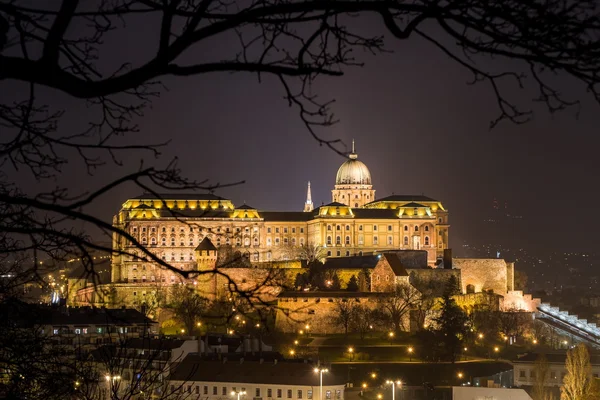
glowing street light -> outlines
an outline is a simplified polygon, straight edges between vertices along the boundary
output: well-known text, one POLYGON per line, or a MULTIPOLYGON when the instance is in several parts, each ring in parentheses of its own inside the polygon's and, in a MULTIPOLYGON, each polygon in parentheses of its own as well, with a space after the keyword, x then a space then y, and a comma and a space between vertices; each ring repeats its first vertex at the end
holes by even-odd
POLYGON ((299 341, 298 340, 294 340, 294 345, 298 345, 299 343, 299 341))
POLYGON ((353 360, 354 354, 354 349, 353 347, 349 347, 348 349, 348 353, 350 354, 352 360, 353 360))
POLYGON ((409 361, 412 361, 412 355, 414 350, 412 346, 409 346, 407 350, 409 354, 409 361))
POLYGON ((362 383, 362 388, 365 389, 368 387, 367 383, 362 383))
POLYGON ((237 394, 237 400, 240 400, 240 397, 244 395, 246 395, 246 391, 232 391, 231 394, 232 396, 236 396, 237 394))
POLYGON ((459 379, 462 379, 463 377, 464 376, 462 372, 459 372, 457 375, 459 379))
POLYGON ((374 379, 377 377, 377 374, 373 372, 372 374, 371 372, 371 378, 374 379))
POLYGON ((533 342, 533 344, 537 344, 538 343, 537 339, 534 339, 533 342))
POLYGON ((320 377, 320 391, 319 400, 323 400, 322 391, 323 393, 323 373, 327 373, 328 371, 328 369, 324 368, 315 368, 314 371, 315 373, 319 373, 320 377))
POLYGON ((290 356, 294 357, 293 356, 295 355, 295 351, 294 350, 290 350, 289 352, 290 356))
POLYGON ((479 339, 483 339, 484 336, 483 333, 479 333, 478 336, 479 339))
POLYGON ((382 394, 378 394, 377 397, 378 400, 380 400, 384 397, 383 396, 382 394))
POLYGON ((394 332, 390 332, 389 331, 388 336, 390 340, 390 344, 392 344, 393 339, 395 335, 394 336, 394 332))
POLYGON ((386 383, 392 385, 392 400, 395 400, 395 389, 396 385, 401 386, 402 384, 403 383, 399 380, 394 381, 392 380, 387 380, 386 383))

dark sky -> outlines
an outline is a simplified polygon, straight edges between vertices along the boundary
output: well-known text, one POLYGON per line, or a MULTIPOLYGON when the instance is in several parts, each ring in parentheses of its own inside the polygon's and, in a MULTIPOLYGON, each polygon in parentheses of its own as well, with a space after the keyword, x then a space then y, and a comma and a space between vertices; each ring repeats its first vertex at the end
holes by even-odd
MULTIPOLYGON (((542 107, 534 105, 535 115, 531 122, 519 126, 506 122, 489 131, 489 122, 497 116, 495 99, 486 84, 466 85, 469 75, 434 48, 416 39, 400 43, 389 40, 388 46, 394 53, 375 56, 356 54, 366 65, 362 68, 348 68, 344 77, 319 79, 312 90, 321 97, 336 99, 332 109, 341 122, 323 133, 329 138, 342 138, 348 145, 354 137, 360 159, 369 167, 378 198, 391 194, 424 194, 441 200, 450 211, 452 246, 459 246, 463 240, 484 242, 498 240, 491 228, 480 223, 492 212, 493 198, 508 204, 510 214, 524 216, 510 240, 532 249, 594 251, 596 242, 594 229, 600 221, 596 203, 598 198, 597 177, 598 107, 587 98, 578 120, 570 111, 551 117, 542 107)), ((312 139, 297 116, 297 110, 287 107, 279 82, 267 76, 260 85, 255 76, 244 74, 214 74, 206 76, 163 80, 168 88, 139 122, 141 131, 135 140, 151 142, 173 140, 161 159, 166 162, 175 155, 187 176, 224 183, 245 180, 246 184, 217 192, 239 204, 245 202, 260 209, 302 210, 307 181, 311 180, 315 204, 329 203, 337 169, 344 160, 312 139)), ((127 41, 109 39, 102 54, 103 60, 122 60, 123 56, 138 64, 148 49, 134 41, 152 33, 142 29, 127 41)), ((93 178, 86 177, 76 165, 66 169, 62 178, 79 189, 103 183, 124 170, 108 168, 93 178)), ((137 190, 121 189, 99 202, 94 212, 109 220, 127 197, 139 194, 137 190)), ((89 119, 89 110, 80 104, 68 109, 67 117, 80 123, 89 119)), ((558 76, 556 82, 564 89, 585 98, 585 93, 572 82, 558 76)), ((227 48, 229 41, 225 40, 220 47, 212 45, 203 50, 207 57, 227 48)), ((531 92, 513 92, 518 99, 530 105, 531 92)), ((140 155, 132 155, 126 166, 136 165, 140 155)))

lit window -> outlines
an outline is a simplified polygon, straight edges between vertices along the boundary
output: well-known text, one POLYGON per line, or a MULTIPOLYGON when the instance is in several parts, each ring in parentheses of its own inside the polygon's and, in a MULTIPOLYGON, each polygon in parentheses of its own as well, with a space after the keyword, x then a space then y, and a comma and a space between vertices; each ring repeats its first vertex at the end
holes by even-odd
POLYGON ((430 243, 429 236, 425 236, 424 240, 424 244, 427 245, 431 244, 430 243))
POLYGON ((373 238, 373 244, 377 245, 378 243, 378 238, 379 237, 375 236, 373 238))
POLYGON ((346 245, 350 245, 350 236, 346 236, 345 239, 345 243, 346 245))
POLYGON ((377 225, 373 225, 373 231, 377 231, 378 229, 377 225))
POLYGON ((392 236, 388 236, 388 245, 393 245, 393 238, 392 236))
POLYGON ((406 235, 404 238, 404 244, 406 247, 409 243, 409 239, 406 235))

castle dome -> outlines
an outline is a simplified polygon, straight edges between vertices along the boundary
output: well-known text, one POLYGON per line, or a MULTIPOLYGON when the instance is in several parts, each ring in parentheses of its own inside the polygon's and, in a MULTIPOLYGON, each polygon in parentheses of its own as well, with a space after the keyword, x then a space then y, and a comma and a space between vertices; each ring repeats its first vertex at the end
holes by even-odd
POLYGON ((371 175, 366 165, 362 161, 358 160, 358 156, 354 150, 354 142, 353 140, 352 152, 349 156, 349 159, 346 161, 339 167, 336 178, 336 185, 350 185, 354 184, 363 185, 371 185, 371 175))

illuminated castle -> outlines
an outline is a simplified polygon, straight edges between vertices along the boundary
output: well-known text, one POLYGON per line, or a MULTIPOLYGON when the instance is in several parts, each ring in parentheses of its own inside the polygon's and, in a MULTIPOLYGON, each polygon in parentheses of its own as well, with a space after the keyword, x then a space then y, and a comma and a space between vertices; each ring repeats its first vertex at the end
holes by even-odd
MULTIPOLYGON (((196 269, 195 249, 206 236, 218 248, 229 246, 248 258, 250 263, 268 262, 293 259, 302 246, 323 246, 326 257, 343 257, 369 254, 398 249, 426 250, 428 264, 434 266, 448 246, 448 213, 440 201, 421 195, 394 195, 376 199, 369 170, 353 149, 349 157, 338 169, 331 203, 313 209, 309 183, 304 211, 266 211, 246 205, 235 206, 232 201, 212 194, 164 194, 159 197, 146 194, 127 200, 120 211, 114 218, 115 227, 125 230, 158 257, 183 270, 196 269)), ((150 263, 143 263, 133 257, 115 255, 112 261, 112 281, 127 283, 160 281, 175 282, 176 276, 150 263)), ((115 236, 113 245, 116 249, 133 252, 133 247, 123 238, 115 236)))

